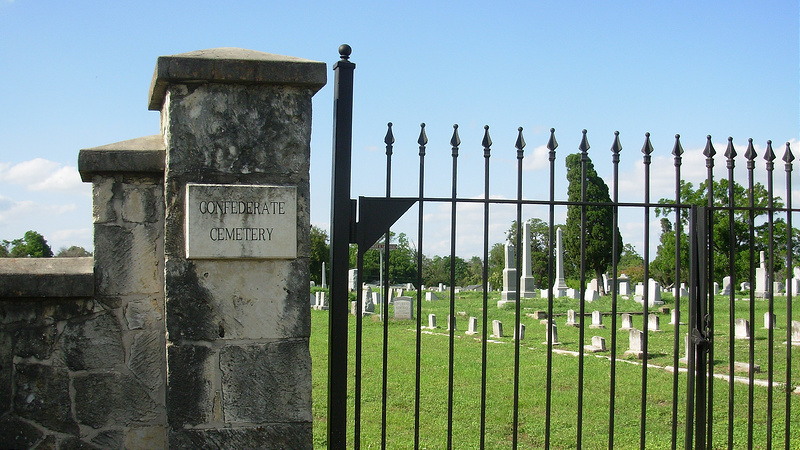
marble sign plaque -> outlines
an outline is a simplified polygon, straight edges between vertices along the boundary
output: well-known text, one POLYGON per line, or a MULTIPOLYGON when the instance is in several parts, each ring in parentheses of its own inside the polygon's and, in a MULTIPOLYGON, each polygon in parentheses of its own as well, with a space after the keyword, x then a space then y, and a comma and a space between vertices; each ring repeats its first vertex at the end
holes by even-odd
POLYGON ((186 188, 186 256, 190 259, 286 259, 297 258, 297 195, 295 186, 188 184, 186 188))

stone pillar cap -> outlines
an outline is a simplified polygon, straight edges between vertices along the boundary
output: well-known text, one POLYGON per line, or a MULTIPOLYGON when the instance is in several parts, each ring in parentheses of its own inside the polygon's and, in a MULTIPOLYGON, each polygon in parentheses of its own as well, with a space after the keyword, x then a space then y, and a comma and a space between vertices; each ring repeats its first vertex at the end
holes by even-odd
POLYGON ((301 86, 310 88, 313 94, 326 84, 327 74, 325 63, 296 57, 286 56, 238 48, 216 48, 158 57, 149 93, 148 110, 161 110, 165 98, 167 86, 172 83, 196 83, 261 84, 301 86))

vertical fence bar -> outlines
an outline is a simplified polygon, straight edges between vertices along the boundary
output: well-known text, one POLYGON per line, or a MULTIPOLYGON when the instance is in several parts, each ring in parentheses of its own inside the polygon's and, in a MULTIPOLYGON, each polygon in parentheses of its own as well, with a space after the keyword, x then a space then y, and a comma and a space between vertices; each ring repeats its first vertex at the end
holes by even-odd
POLYGON ((702 449, 706 446, 707 418, 708 418, 706 408, 708 381, 708 350, 709 344, 707 332, 707 323, 706 319, 708 312, 707 304, 708 300, 709 281, 706 267, 709 257, 708 250, 710 242, 709 225, 709 216, 713 210, 707 207, 697 207, 695 225, 693 232, 695 234, 697 254, 696 260, 698 264, 696 268, 697 284, 698 289, 696 297, 695 314, 692 318, 692 336, 694 341, 695 365, 695 393, 696 397, 695 406, 695 449, 702 449))
POLYGON ((486 399, 487 373, 488 307, 488 287, 489 243, 489 200, 490 196, 489 191, 490 160, 491 152, 491 141, 488 137, 488 129, 486 129, 483 143, 484 151, 484 184, 483 251, 482 286, 482 323, 481 356, 481 402, 480 425, 480 450, 485 450, 486 415, 485 411, 487 406, 486 399))
POLYGON ((588 158, 587 152, 590 147, 587 137, 587 131, 585 128, 582 132, 582 139, 578 149, 581 151, 581 178, 580 245, 580 273, 579 277, 580 281, 579 316, 580 317, 578 350, 579 356, 578 376, 577 427, 577 448, 582 449, 583 404, 584 352, 585 328, 585 322, 584 318, 585 310, 586 283, 585 279, 586 242, 587 188, 586 177, 588 158))
POLYGON ((650 295, 649 288, 650 284, 649 279, 649 218, 650 210, 649 206, 650 200, 650 171, 651 155, 653 151, 653 147, 650 141, 650 132, 645 133, 646 138, 642 148, 645 180, 644 193, 645 200, 644 215, 644 278, 645 282, 644 286, 643 309, 643 353, 642 376, 641 418, 640 423, 640 446, 641 450, 645 450, 646 434, 647 379, 648 354, 649 350, 648 343, 648 323, 649 301, 650 295))
MULTIPOLYGON (((754 311, 755 305, 755 283, 753 277, 755 271, 754 252, 755 237, 754 232, 754 222, 755 218, 754 203, 754 177, 755 159, 757 155, 753 146, 752 139, 750 137, 745 157, 747 160, 748 182, 749 218, 749 246, 750 280, 751 286, 749 294, 749 318, 750 324, 755 324, 755 315, 754 311)), ((753 449, 753 428, 754 406, 754 361, 755 357, 754 350, 754 335, 752 332, 749 341, 749 363, 748 410, 748 449, 753 449)))
MULTIPOLYGON (((518 244, 516 253, 517 265, 517 277, 515 311, 515 323, 514 334, 515 338, 514 361, 513 402, 512 437, 512 449, 516 450, 518 445, 519 371, 520 345, 521 337, 520 326, 521 304, 522 300, 521 295, 521 285, 522 277, 526 275, 522 270, 523 266, 520 262, 521 256, 529 252, 524 250, 518 244)), ((517 152, 517 223, 518 229, 517 242, 521 241, 519 231, 522 230, 526 235, 522 245, 529 245, 526 227, 522 226, 521 218, 522 208, 522 172, 525 142, 522 136, 522 127, 518 127, 518 137, 515 144, 517 152)), ((488 126, 486 126, 486 135, 488 139, 488 126)), ((526 268, 529 262, 525 263, 526 268)))
POLYGON ((612 229, 614 230, 612 240, 612 304, 611 327, 611 356, 610 379, 609 412, 609 441, 608 446, 609 450, 613 450, 614 446, 615 405, 616 385, 617 322, 618 300, 618 248, 620 244, 616 230, 618 229, 619 210, 618 203, 619 179, 619 170, 620 154, 622 147, 619 138, 619 131, 614 131, 615 137, 611 148, 612 154, 613 172, 612 179, 613 183, 612 200, 613 205, 612 220, 612 229))
MULTIPOLYGON (((381 448, 386 449, 387 402, 388 370, 388 328, 389 320, 387 308, 388 308, 390 253, 390 229, 387 227, 385 235, 385 243, 383 251, 385 254, 383 271, 384 275, 382 296, 381 301, 381 314, 383 317, 383 337, 382 362, 383 366, 382 379, 382 397, 381 420, 381 448)), ((387 133, 384 140, 386 147, 386 198, 391 198, 391 169, 394 138, 392 131, 392 122, 387 123, 387 133)))
POLYGON ((415 360, 415 413, 414 436, 414 449, 419 450, 420 438, 419 434, 420 422, 421 358, 421 341, 422 313, 421 309, 422 301, 422 274, 423 246, 424 200, 424 162, 426 151, 426 145, 428 141, 425 131, 425 123, 421 123, 420 128, 420 133, 417 141, 419 146, 419 186, 418 213, 417 262, 417 314, 415 360))
POLYGON ((552 409, 552 369, 553 343, 552 328, 554 323, 553 314, 554 290, 553 288, 555 283, 554 262, 555 234, 554 225, 555 183, 555 165, 556 155, 555 150, 558 146, 555 136, 555 128, 550 128, 550 137, 547 145, 550 165, 549 188, 550 195, 549 208, 549 228, 548 251, 548 304, 546 333, 547 351, 546 404, 545 427, 545 450, 550 448, 551 415, 552 409))
POLYGON ((672 404, 671 450, 675 450, 677 445, 678 385, 679 378, 680 326, 680 320, 681 316, 680 312, 681 298, 680 292, 681 250, 682 219, 681 202, 681 175, 682 155, 684 151, 680 142, 680 134, 675 134, 675 143, 672 151, 675 170, 675 202, 676 206, 675 215, 675 280, 674 284, 676 293, 674 306, 675 312, 674 318, 673 351, 673 382, 672 389, 673 393, 672 404))
MULTIPOLYGON (((450 277, 450 310, 449 321, 455 324, 455 290, 453 286, 455 278, 456 225, 457 201, 457 160, 461 141, 458 135, 458 125, 455 123, 453 135, 450 142, 452 149, 451 153, 452 159, 452 185, 451 208, 450 277)), ((452 450, 453 420, 454 370, 454 350, 455 326, 449 326, 448 388, 448 409, 447 432, 447 449, 452 450)))
MULTIPOLYGON (((787 329, 786 336, 787 340, 786 353, 786 374, 785 385, 787 388, 785 391, 785 427, 784 446, 786 450, 790 449, 791 409, 791 391, 788 387, 792 386, 791 380, 792 354, 792 341, 791 337, 792 331, 792 283, 790 278, 790 283, 788 283, 786 295, 787 315, 787 329)), ((787 250, 787 271, 791 270, 793 266, 792 261, 793 254, 792 223, 792 184, 791 179, 793 155, 791 151, 790 145, 787 141, 783 160, 785 164, 786 179, 787 213, 787 240, 786 244, 787 250)))
POLYGON ((699 264, 697 234, 695 230, 697 218, 696 206, 692 206, 689 211, 689 227, 688 231, 689 237, 689 297, 688 311, 687 360, 686 409, 685 419, 686 423, 684 445, 685 450, 692 450, 693 446, 694 432, 696 361, 695 328, 697 313, 697 301, 699 294, 698 268, 699 264))
POLYGON ((354 403, 354 450, 360 450, 361 446, 361 409, 362 387, 362 357, 363 335, 363 298, 364 292, 362 288, 363 284, 363 256, 367 249, 363 249, 359 247, 356 252, 357 256, 356 269, 357 269, 355 291, 356 289, 356 305, 355 309, 356 319, 355 344, 354 403))
MULTIPOLYGON (((713 277, 714 276, 713 235, 708 235, 706 280, 708 294, 707 311, 705 322, 708 342, 713 343, 714 319, 714 300, 713 277)), ((708 135, 706 148, 703 150, 706 157, 707 179, 707 207, 709 208, 707 228, 710 234, 713 232, 714 222, 714 180, 713 173, 715 150, 710 135, 708 135)), ((708 378, 707 397, 707 434, 706 443, 709 450, 712 448, 713 416, 713 386, 714 380, 713 376, 708 378)), ((714 346, 709 344, 708 351, 708 367, 709 373, 713 374, 714 360, 714 346)))
POLYGON ((733 138, 729 137, 725 156, 727 161, 728 177, 728 231, 729 235, 728 250, 728 271, 730 279, 729 290, 729 325, 728 329, 729 337, 729 355, 728 417, 727 442, 728 449, 733 449, 734 402, 734 379, 735 357, 735 289, 737 278, 735 274, 735 255, 737 254, 735 234, 735 223, 734 170, 735 166, 734 158, 737 154, 733 145, 733 138))
POLYGON ((348 293, 347 279, 348 275, 352 209, 350 196, 352 125, 353 76, 355 64, 348 60, 352 49, 344 43, 339 49, 341 59, 332 67, 335 72, 334 93, 334 122, 331 216, 330 232, 331 244, 331 271, 328 352, 328 431, 327 435, 328 447, 333 450, 346 449, 347 389, 348 293))
MULTIPOLYGON (((774 162, 775 156, 772 147, 772 141, 768 140, 764 158, 766 162, 767 178, 768 206, 768 217, 767 221, 768 231, 768 258, 767 275, 768 311, 770 319, 770 325, 768 328, 768 377, 767 400, 766 448, 772 448, 773 406, 774 336, 774 288, 774 247, 773 243, 774 235, 774 217, 773 210, 774 206, 773 191, 773 180, 774 162)), ((791 341, 786 344, 791 346, 791 341)))

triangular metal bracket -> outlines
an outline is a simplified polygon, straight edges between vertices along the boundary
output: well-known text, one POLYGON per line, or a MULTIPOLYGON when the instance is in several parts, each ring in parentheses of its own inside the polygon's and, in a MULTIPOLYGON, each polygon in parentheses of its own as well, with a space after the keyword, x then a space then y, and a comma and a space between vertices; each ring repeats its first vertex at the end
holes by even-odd
POLYGON ((359 219, 356 229, 356 242, 359 248, 359 252, 363 253, 378 241, 393 224, 413 205, 417 202, 417 198, 404 198, 364 197, 363 196, 358 199, 359 219))

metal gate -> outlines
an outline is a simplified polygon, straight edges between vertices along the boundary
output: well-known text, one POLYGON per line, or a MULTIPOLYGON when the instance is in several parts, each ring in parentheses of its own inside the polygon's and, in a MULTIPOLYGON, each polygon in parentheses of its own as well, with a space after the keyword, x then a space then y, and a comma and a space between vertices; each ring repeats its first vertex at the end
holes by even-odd
MULTIPOLYGON (((784 245, 785 268, 793 268, 792 212, 792 155, 788 142, 783 156, 786 180, 786 206, 777 207, 773 202, 774 155, 770 141, 765 152, 768 204, 758 204, 754 197, 755 151, 751 140, 745 156, 748 174, 747 205, 737 204, 732 181, 725 196, 713 191, 715 151, 710 135, 705 148, 708 187, 704 205, 688 204, 681 194, 682 145, 677 134, 674 147, 675 198, 669 206, 650 199, 651 144, 648 133, 641 151, 644 173, 643 202, 627 203, 619 201, 620 138, 616 132, 611 147, 613 169, 611 202, 598 203, 587 199, 586 175, 589 145, 585 129, 580 142, 581 198, 571 201, 556 200, 554 184, 557 142, 553 128, 547 145, 550 168, 549 199, 523 198, 523 166, 525 143, 521 127, 517 137, 517 199, 492 199, 489 194, 489 170, 492 142, 487 125, 482 142, 484 161, 484 196, 480 199, 459 197, 457 190, 458 159, 461 142, 456 124, 450 142, 452 161, 452 192, 450 197, 425 197, 424 186, 427 139, 423 123, 419 136, 419 195, 413 198, 391 196, 393 138, 391 122, 386 133, 386 196, 350 198, 353 75, 355 66, 349 59, 350 46, 340 46, 341 60, 334 65, 334 134, 332 190, 328 384, 328 447, 332 449, 362 448, 362 421, 379 422, 380 436, 370 439, 381 447, 424 448, 421 426, 427 419, 421 410, 421 353, 426 342, 422 322, 423 210, 430 204, 448 204, 451 209, 450 286, 455 278, 456 206, 469 203, 483 205, 483 299, 480 337, 480 412, 478 442, 457 442, 460 427, 454 413, 454 378, 455 326, 447 330, 447 393, 446 448, 493 448, 487 441, 487 405, 493 400, 487 394, 488 319, 489 206, 504 205, 516 208, 516 249, 521 249, 523 206, 540 205, 549 209, 548 286, 552 286, 556 276, 553 258, 555 207, 577 207, 581 214, 579 329, 575 391, 574 439, 568 447, 647 448, 734 448, 746 442, 747 448, 789 448, 798 435, 796 373, 791 345, 800 322, 794 322, 792 283, 787 283, 785 295, 785 322, 775 325, 775 299, 773 263, 767 268, 764 300, 757 300, 755 289, 755 216, 766 213, 767 258, 771 263, 784 245), (644 226, 644 300, 642 304, 642 351, 638 437, 619 431, 630 424, 617 424, 620 355, 617 350, 618 308, 618 233, 613 233, 611 271, 611 336, 608 385, 607 437, 584 431, 587 355, 585 348, 586 269, 583 254, 586 247, 587 208, 601 206, 612 210, 613 229, 617 231, 620 207, 641 211, 645 225, 651 220, 654 209, 668 207, 675 215, 675 285, 688 284, 687 292, 675 289, 674 308, 676 315, 672 343, 671 390, 668 440, 662 435, 653 436, 648 427, 649 371, 662 370, 648 365, 649 352, 650 276, 649 226, 644 226), (382 320, 381 379, 380 417, 362 417, 362 346, 363 321, 361 292, 363 255, 416 203, 418 212, 415 349, 415 370, 413 440, 391 445, 387 422, 390 317, 382 320), (729 232, 729 249, 735 249, 735 215, 749 218, 749 280, 731 279, 732 286, 748 280, 752 285, 747 295, 730 288, 723 306, 713 287, 714 263, 721 261, 715 234, 729 232), (749 325, 755 327, 755 302, 767 302, 770 319, 766 386, 756 386, 755 333, 735 343, 734 310, 744 304, 749 310, 749 325), (351 318, 348 283, 349 244, 357 244, 356 316, 351 318), (736 349, 747 348, 747 377, 735 376, 736 349), (781 344, 785 331, 785 374, 774 374, 774 358, 781 344), (766 389, 765 434, 753 433, 754 421, 761 421, 761 408, 755 407, 766 389), (748 387, 746 405, 734 402, 736 381, 748 387), (715 325, 715 303, 728 309, 726 323, 715 325), (348 364, 348 337, 351 325, 355 327, 355 353, 348 364), (728 364, 715 373, 715 350, 726 356, 728 364), (776 224, 785 227, 785 241, 776 242, 773 235, 776 224), (688 271, 679 251, 688 239, 689 252, 688 271), (727 381, 728 393, 714 392, 715 380, 727 381), (686 342, 686 369, 680 369, 681 342, 686 342), (727 405, 726 421, 714 417, 723 403, 727 405), (741 408, 746 407, 747 431, 741 430, 741 408), (688 305, 687 324, 681 324, 680 309, 688 305), (723 430, 716 430, 714 424, 722 424, 723 430)), ((508 447, 519 448, 562 446, 551 441, 556 424, 552 412, 554 400, 553 358, 556 350, 552 332, 548 331, 543 346, 546 360, 544 380, 536 394, 544 397, 542 445, 521 441, 520 405, 531 393, 520 394, 520 372, 527 370, 521 356, 521 339, 513 339, 513 395, 508 428, 508 447)), ((516 284, 514 333, 520 332, 523 313, 519 278, 516 284)), ((725 153, 728 180, 733 180, 736 153, 730 139, 725 153)), ((554 290, 548 288, 546 325, 550 331, 554 315, 554 290)), ((449 317, 455 317, 455 288, 449 291, 449 317)), ((727 256, 731 276, 736 262, 732 251, 727 256)), ((521 267, 522 251, 516 251, 516 269, 521 267)), ((384 293, 389 291, 388 276, 384 281, 384 293)), ((388 274, 389 257, 383 261, 388 274)))

